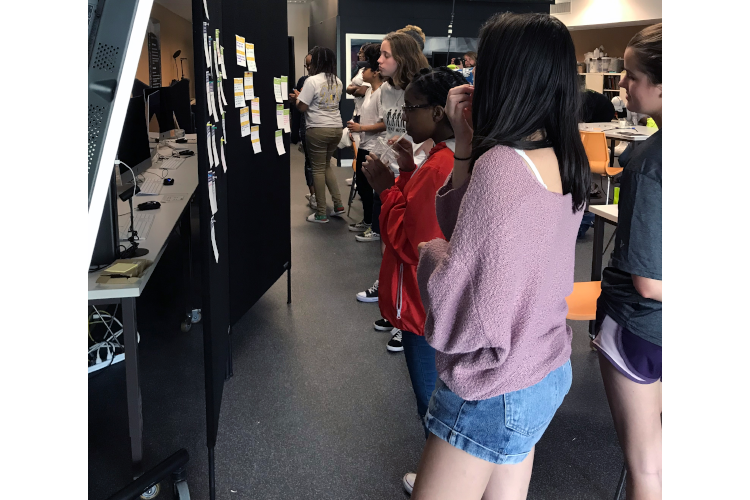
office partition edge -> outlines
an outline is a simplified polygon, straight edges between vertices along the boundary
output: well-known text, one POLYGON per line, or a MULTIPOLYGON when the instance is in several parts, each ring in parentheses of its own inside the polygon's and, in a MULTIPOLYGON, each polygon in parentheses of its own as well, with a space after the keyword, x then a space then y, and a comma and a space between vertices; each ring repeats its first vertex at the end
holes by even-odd
MULTIPOLYGON (((106 196, 126 113, 132 86, 135 76, 148 21, 154 0, 135 0, 136 4, 131 22, 125 50, 123 63, 120 71, 116 78, 116 85, 109 118, 102 129, 102 133, 104 137, 101 152, 94 165, 95 171, 94 185, 89 187, 88 229, 87 248, 90 257, 93 253, 106 196)), ((104 81, 100 80, 96 82, 89 81, 89 93, 95 92, 104 81)), ((106 5, 102 16, 106 15, 108 5, 106 5)))

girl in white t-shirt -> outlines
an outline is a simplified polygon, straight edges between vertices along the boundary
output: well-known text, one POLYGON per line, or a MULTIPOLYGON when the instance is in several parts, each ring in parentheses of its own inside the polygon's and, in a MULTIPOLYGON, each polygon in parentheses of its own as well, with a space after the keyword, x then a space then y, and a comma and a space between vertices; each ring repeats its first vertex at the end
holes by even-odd
POLYGON ((362 171, 362 164, 373 146, 377 144, 379 138, 384 137, 386 128, 381 117, 381 110, 380 91, 384 82, 378 68, 378 60, 380 53, 380 44, 370 44, 366 48, 363 60, 358 62, 363 80, 368 86, 359 110, 359 121, 350 120, 347 124, 349 130, 360 137, 360 143, 357 150, 356 167, 356 188, 362 200, 364 217, 362 221, 349 227, 351 231, 359 233, 371 231, 371 225, 373 221, 373 190, 362 171))
POLYGON ((308 222, 326 223, 329 221, 326 211, 326 186, 333 200, 333 216, 342 216, 345 211, 335 176, 330 165, 330 160, 341 139, 342 123, 339 106, 343 91, 343 84, 336 75, 336 60, 333 50, 317 47, 311 51, 312 58, 310 72, 311 76, 305 81, 302 92, 295 90, 292 96, 298 109, 305 114, 307 153, 312 164, 313 180, 317 202, 316 212, 307 217, 308 222))

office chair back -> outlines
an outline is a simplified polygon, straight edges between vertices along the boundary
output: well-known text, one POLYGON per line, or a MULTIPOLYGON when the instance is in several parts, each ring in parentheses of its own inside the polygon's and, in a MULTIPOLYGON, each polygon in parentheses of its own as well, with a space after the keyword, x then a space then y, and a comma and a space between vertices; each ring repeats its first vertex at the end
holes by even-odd
POLYGON ((580 135, 587 155, 592 173, 603 175, 607 175, 607 169, 609 166, 609 154, 606 139, 604 132, 580 131, 580 135))

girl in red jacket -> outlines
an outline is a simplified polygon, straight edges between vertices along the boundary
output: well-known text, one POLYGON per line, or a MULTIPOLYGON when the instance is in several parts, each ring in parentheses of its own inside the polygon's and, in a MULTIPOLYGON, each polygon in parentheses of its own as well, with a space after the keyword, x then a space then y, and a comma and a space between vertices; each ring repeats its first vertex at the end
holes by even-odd
MULTIPOLYGON (((417 167, 414 162, 411 143, 404 138, 395 146, 401 175, 395 180, 392 171, 374 155, 368 156, 362 170, 373 188, 382 200, 380 219, 381 237, 385 247, 379 278, 379 303, 382 316, 401 331, 405 357, 417 403, 418 414, 423 421, 436 382, 435 351, 424 339, 423 332, 425 313, 419 293, 416 272, 419 256, 417 245, 421 242, 444 237, 438 225, 435 209, 435 197, 453 169, 455 141, 453 130, 445 112, 445 106, 449 89, 467 83, 462 74, 443 68, 422 70, 407 87, 404 96, 403 115, 407 132, 417 144, 431 138, 435 144, 424 163, 417 167)), ((404 486, 410 491, 407 481, 412 475, 407 473, 404 486)))

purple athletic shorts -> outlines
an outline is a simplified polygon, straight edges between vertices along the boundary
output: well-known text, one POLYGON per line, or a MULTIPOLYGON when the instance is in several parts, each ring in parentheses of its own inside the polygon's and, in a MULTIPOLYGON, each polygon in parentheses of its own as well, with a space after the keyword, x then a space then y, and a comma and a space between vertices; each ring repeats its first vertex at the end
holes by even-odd
POLYGON ((618 324, 609 316, 605 315, 603 319, 597 321, 598 333, 594 343, 602 354, 625 376, 636 383, 645 384, 650 384, 662 379, 662 347, 652 343, 630 332, 618 324))

